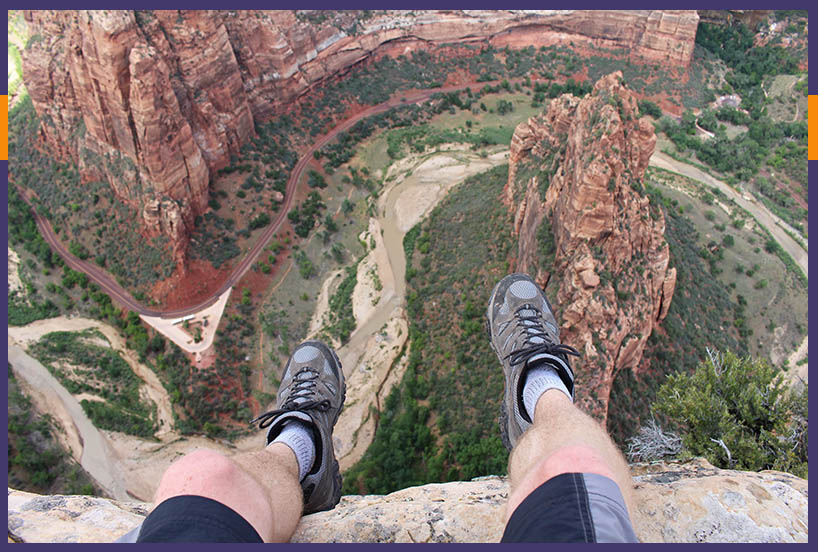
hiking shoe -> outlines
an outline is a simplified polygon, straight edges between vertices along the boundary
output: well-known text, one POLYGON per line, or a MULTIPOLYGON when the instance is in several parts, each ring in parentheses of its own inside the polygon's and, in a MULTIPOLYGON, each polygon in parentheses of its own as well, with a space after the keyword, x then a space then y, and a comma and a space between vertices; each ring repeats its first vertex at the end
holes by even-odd
POLYGON ((522 274, 512 274, 503 278, 494 288, 487 309, 487 327, 491 345, 503 367, 505 379, 505 391, 499 420, 502 440, 507 449, 511 450, 521 436, 532 425, 532 418, 525 408, 522 396, 525 374, 529 368, 546 363, 554 368, 574 399, 574 374, 568 363, 568 355, 579 356, 578 350, 559 343, 559 329, 551 307, 544 293, 529 276, 522 274))
POLYGON ((340 500, 342 480, 332 441, 332 432, 343 406, 346 388, 342 368, 338 357, 330 347, 319 341, 307 341, 296 347, 285 368, 277 396, 276 409, 258 417, 250 423, 259 422, 259 429, 269 427, 267 434, 267 444, 271 443, 281 432, 286 422, 290 420, 300 420, 313 430, 316 452, 314 464, 301 482, 304 498, 304 515, 334 508, 340 500))

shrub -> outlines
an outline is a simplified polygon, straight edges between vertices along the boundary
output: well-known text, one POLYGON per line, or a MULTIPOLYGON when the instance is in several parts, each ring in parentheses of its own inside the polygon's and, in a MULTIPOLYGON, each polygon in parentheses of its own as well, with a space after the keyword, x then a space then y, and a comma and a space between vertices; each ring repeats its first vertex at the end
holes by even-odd
POLYGON ((662 112, 660 107, 655 103, 649 100, 638 100, 638 107, 640 114, 644 114, 649 115, 654 118, 658 119, 662 117, 662 112))
POLYGON ((779 246, 777 242, 773 239, 769 238, 765 243, 764 249, 769 253, 775 253, 777 250, 779 246))
POLYGON ((306 255, 303 251, 298 251, 295 255, 295 261, 298 266, 301 277, 305 279, 309 279, 317 274, 317 270, 312 262, 306 255))
POLYGON ((249 229, 253 230, 267 226, 270 222, 270 216, 266 213, 262 213, 251 220, 249 224, 249 229))
POLYGON ((803 477, 807 474, 806 419, 806 392, 789 396, 779 370, 771 365, 766 359, 738 356, 728 351, 724 355, 708 350, 709 359, 699 364, 692 374, 678 373, 669 377, 659 390, 654 408, 659 413, 666 416, 680 433, 685 451, 692 455, 703 456, 715 466, 755 471, 769 469, 787 471, 803 477))
POLYGON ((497 107, 496 107, 498 114, 503 115, 507 113, 512 112, 514 109, 512 102, 508 100, 500 99, 497 103, 497 107))
POLYGON ((310 170, 308 174, 308 186, 311 188, 326 188, 327 184, 324 178, 321 174, 314 170, 310 170))

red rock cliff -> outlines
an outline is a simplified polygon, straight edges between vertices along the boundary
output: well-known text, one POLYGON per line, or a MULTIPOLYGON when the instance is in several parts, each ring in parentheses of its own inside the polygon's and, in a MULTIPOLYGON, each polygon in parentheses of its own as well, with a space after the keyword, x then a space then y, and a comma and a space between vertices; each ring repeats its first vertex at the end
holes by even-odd
POLYGON ((648 336, 667 313, 675 286, 676 270, 668 267, 670 253, 664 236, 665 222, 661 211, 650 206, 649 199, 638 191, 656 141, 652 125, 637 116, 636 98, 622 85, 619 71, 598 80, 591 94, 581 100, 567 94, 553 100, 546 112, 518 126, 512 139, 508 182, 504 197, 514 218, 514 229, 519 238, 517 270, 534 274, 541 284, 549 277, 540 253, 544 235, 542 225, 550 225, 556 251, 549 291, 559 305, 562 341, 579 349, 584 354, 577 367, 578 395, 584 408, 605 420, 611 384, 620 370, 637 370, 648 336))
POLYGON ((341 75, 350 67, 374 55, 394 55, 440 43, 487 41, 498 46, 537 46, 567 43, 628 50, 634 58, 686 67, 691 60, 698 18, 696 11, 567 11, 527 12, 473 11, 451 12, 429 11, 404 12, 392 11, 365 17, 355 12, 299 13, 291 11, 139 11, 29 11, 25 13, 33 40, 23 54, 25 83, 38 113, 43 117, 42 135, 54 152, 77 161, 85 178, 103 178, 110 183, 117 197, 136 208, 149 235, 165 234, 171 238, 177 260, 182 260, 194 218, 206 209, 209 177, 212 171, 222 168, 254 132, 254 122, 287 109, 292 102, 322 81, 341 75))

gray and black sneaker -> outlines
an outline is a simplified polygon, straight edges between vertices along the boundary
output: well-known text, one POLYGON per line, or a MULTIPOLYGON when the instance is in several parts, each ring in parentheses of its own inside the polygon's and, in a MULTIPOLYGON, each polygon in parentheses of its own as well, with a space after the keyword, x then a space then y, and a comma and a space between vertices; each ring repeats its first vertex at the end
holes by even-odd
POLYGON ((271 443, 279 434, 288 420, 300 420, 313 429, 316 453, 314 465, 301 482, 304 498, 304 515, 331 509, 337 505, 341 496, 342 479, 332 443, 332 433, 343 406, 346 388, 341 363, 333 350, 320 341, 307 341, 296 347, 285 368, 279 390, 275 409, 256 418, 251 423, 259 422, 259 429, 269 427, 267 434, 267 444, 271 443))
POLYGON ((502 440, 507 449, 511 450, 525 431, 531 426, 532 420, 524 405, 522 395, 525 374, 529 368, 545 363, 554 367, 574 399, 574 374, 568 362, 568 355, 579 356, 578 350, 559 343, 559 329, 551 307, 543 291, 530 277, 524 274, 512 274, 503 278, 495 287, 490 298, 487 310, 487 327, 491 345, 503 367, 505 378, 505 392, 499 420, 502 440))

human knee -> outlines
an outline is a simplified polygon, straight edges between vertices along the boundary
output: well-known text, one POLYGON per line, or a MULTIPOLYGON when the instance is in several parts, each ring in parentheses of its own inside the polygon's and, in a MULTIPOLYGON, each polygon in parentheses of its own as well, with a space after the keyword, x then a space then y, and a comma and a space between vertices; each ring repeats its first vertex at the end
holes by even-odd
MULTIPOLYGON (((583 444, 573 444, 564 446, 550 452, 544 457, 526 456, 524 460, 517 459, 515 468, 520 475, 525 474, 519 481, 520 488, 529 492, 548 480, 565 473, 596 473, 613 479, 613 471, 607 464, 604 457, 593 447, 583 444)), ((514 463, 514 452, 512 452, 512 462, 514 463)))
POLYGON ((233 475, 237 468, 236 464, 224 455, 211 449, 198 449, 186 455, 174 464, 179 469, 183 469, 190 474, 199 474, 220 479, 228 478, 233 475))
POLYGON ((613 470, 604 457, 596 448, 582 444, 564 446, 555 451, 539 463, 535 469, 543 482, 563 473, 596 473, 610 478, 614 477, 613 470))
POLYGON ((199 449, 187 454, 172 464, 164 474, 156 497, 161 499, 163 495, 186 494, 207 495, 203 491, 213 488, 214 483, 229 486, 237 477, 239 469, 235 463, 222 454, 210 449, 199 449))
POLYGON ((514 487, 509 497, 507 516, 509 516, 526 497, 543 484, 553 478, 566 473, 593 473, 614 479, 613 471, 607 464, 603 456, 595 448, 585 445, 567 445, 552 452, 545 457, 526 467, 520 466, 525 474, 514 487))

